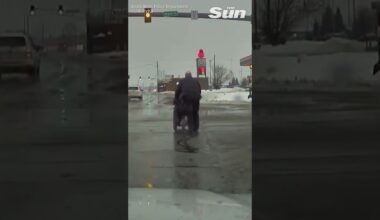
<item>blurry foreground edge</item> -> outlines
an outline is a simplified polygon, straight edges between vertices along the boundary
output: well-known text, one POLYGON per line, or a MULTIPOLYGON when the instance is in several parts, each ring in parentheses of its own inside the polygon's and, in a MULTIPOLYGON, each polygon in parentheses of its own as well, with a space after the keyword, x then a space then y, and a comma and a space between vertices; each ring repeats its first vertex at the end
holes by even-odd
POLYGON ((129 214, 128 219, 133 220, 159 219, 172 220, 182 219, 187 220, 206 219, 211 220, 252 219, 251 200, 251 194, 239 194, 223 195, 201 190, 189 190, 167 189, 141 188, 129 188, 128 201, 129 214))

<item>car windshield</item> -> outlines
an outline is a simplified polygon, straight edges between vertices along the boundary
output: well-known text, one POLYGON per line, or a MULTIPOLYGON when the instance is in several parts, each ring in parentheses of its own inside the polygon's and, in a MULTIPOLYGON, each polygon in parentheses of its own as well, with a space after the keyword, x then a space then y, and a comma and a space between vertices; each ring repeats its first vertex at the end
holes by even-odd
POLYGON ((0 37, 0 47, 22 47, 26 45, 25 38, 23 37, 0 37))

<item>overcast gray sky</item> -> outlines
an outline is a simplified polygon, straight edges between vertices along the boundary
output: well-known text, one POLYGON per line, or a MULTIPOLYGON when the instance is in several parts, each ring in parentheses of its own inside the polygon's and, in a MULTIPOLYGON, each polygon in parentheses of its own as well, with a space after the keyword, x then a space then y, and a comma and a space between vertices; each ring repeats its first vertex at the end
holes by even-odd
MULTIPOLYGON (((240 78, 240 58, 244 57, 251 54, 251 23, 246 21, 226 21, 206 19, 192 20, 188 18, 152 18, 152 23, 146 24, 142 17, 129 18, 129 73, 131 77, 130 83, 136 82, 140 75, 146 78, 150 75, 156 78, 156 69, 155 64, 158 60, 160 71, 164 70, 168 74, 180 75, 183 76, 186 70, 191 70, 194 74, 196 71, 195 59, 199 48, 203 48, 207 59, 207 69, 209 69, 209 60, 216 54, 216 63, 232 69, 240 78)), ((238 9, 243 9, 247 10, 247 15, 251 15, 251 0, 224 0, 216 1, 194 0, 157 0, 153 1, 143 0, 130 0, 129 5, 130 11, 142 10, 145 5, 150 5, 154 4, 162 6, 166 4, 183 9, 178 11, 190 12, 192 10, 197 10, 200 12, 208 12, 211 7, 218 6, 223 8, 234 6, 238 9)), ((156 11, 164 11, 177 10, 173 8, 168 8, 163 10, 156 9, 156 11)), ((243 68, 243 76, 249 73, 248 68, 243 68)))

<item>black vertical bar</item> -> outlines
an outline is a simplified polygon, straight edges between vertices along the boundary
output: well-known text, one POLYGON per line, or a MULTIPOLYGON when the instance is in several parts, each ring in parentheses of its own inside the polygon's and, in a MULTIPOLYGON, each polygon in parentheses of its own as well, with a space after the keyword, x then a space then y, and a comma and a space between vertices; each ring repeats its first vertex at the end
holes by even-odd
POLYGON ((356 21, 356 0, 353 0, 353 25, 355 25, 356 21))
POLYGON ((379 31, 380 27, 380 11, 378 8, 377 10, 377 27, 378 31, 377 29, 378 46, 378 59, 380 62, 380 38, 379 33, 380 35, 379 31))
POLYGON ((269 0, 267 0, 267 27, 270 34, 272 32, 271 21, 271 1, 269 0))
POLYGON ((258 28, 257 13, 257 0, 254 0, 254 17, 255 33, 254 42, 257 43, 258 41, 258 28))
POLYGON ((351 10, 350 5, 350 0, 347 0, 347 17, 348 15, 347 23, 347 27, 350 26, 351 22, 351 18, 350 11, 351 10))

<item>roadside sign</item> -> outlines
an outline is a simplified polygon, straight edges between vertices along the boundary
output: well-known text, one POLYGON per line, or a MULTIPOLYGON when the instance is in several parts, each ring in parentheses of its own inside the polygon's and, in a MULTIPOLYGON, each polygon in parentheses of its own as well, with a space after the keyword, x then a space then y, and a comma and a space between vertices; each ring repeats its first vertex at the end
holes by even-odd
POLYGON ((191 19, 193 20, 197 20, 198 18, 198 11, 196 10, 192 10, 191 13, 191 19))
POLYGON ((198 78, 199 76, 203 76, 206 77, 206 59, 204 58, 198 58, 196 59, 197 69, 197 74, 198 78))
POLYGON ((176 11, 166 11, 164 12, 163 13, 164 17, 174 17, 178 16, 178 12, 176 11))
POLYGON ((206 66, 206 59, 204 58, 197 58, 197 66, 206 66))

